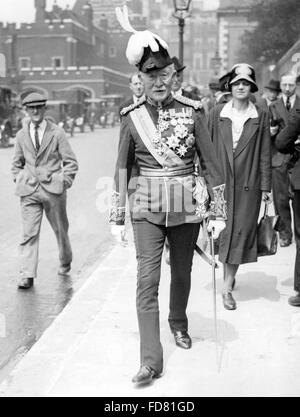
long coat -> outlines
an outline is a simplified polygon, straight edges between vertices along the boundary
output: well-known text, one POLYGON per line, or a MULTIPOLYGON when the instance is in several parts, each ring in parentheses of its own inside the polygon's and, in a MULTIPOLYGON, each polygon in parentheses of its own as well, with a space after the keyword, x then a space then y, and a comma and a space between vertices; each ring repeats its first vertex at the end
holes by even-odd
POLYGON ((209 129, 217 153, 217 157, 222 167, 225 177, 225 199, 227 200, 228 214, 226 229, 220 234, 219 257, 220 261, 224 263, 239 264, 257 261, 257 248, 256 227, 260 209, 262 191, 271 191, 271 153, 268 115, 257 106, 258 118, 251 118, 246 121, 236 149, 233 154, 232 123, 229 118, 220 117, 220 113, 224 105, 220 105, 212 109, 209 118, 209 129))

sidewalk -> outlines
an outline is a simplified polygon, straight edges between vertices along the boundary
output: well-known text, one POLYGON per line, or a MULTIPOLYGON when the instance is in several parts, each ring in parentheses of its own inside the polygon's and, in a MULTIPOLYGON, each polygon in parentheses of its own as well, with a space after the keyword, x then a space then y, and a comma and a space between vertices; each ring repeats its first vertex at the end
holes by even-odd
POLYGON ((279 248, 277 255, 260 259, 258 263, 243 265, 239 270, 235 295, 238 306, 237 311, 228 311, 223 308, 221 297, 222 274, 221 267, 217 272, 217 302, 219 338, 219 371, 217 366, 214 330, 211 269, 195 254, 188 314, 189 320, 189 332, 193 340, 192 349, 187 351, 176 347, 168 326, 169 267, 163 261, 160 291, 161 337, 164 350, 165 371, 163 376, 147 387, 135 388, 130 380, 139 368, 139 339, 135 308, 136 264, 133 243, 129 242, 129 247, 116 246, 105 260, 94 272, 63 311, 11 373, 0 387, 0 396, 52 396, 148 397, 232 396, 300 396, 300 309, 289 306, 287 300, 293 292, 293 270, 295 247, 279 248))

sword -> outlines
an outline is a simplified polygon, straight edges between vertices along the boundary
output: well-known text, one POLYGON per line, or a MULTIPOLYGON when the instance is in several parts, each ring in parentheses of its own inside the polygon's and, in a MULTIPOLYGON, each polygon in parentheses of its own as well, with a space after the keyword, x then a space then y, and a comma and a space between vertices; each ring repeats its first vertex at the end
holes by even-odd
POLYGON ((195 250, 199 255, 202 259, 210 265, 212 266, 214 264, 216 269, 220 268, 219 267, 218 263, 214 260, 213 260, 211 255, 209 255, 202 250, 197 244, 195 247, 195 250))

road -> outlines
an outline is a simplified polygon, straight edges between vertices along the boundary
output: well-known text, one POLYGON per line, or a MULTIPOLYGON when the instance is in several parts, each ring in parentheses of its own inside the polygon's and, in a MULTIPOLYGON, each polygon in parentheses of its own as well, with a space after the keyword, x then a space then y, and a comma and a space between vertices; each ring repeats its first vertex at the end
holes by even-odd
POLYGON ((18 245, 21 233, 21 228, 19 200, 14 194, 14 186, 11 179, 10 168, 13 152, 13 147, 0 150, 0 297, 0 382, 16 363, 40 337, 44 331, 61 311, 84 281, 96 264, 100 262, 113 245, 107 221, 107 212, 109 185, 113 173, 118 141, 118 127, 105 129, 97 129, 93 132, 77 133, 70 141, 72 147, 78 158, 80 169, 73 186, 68 193, 68 210, 70 225, 70 236, 72 244, 74 260, 72 266, 72 272, 70 278, 62 278, 57 275, 58 262, 58 253, 55 237, 47 221, 43 221, 41 233, 40 248, 40 259, 37 280, 33 290, 27 291, 21 291, 17 289, 18 270, 18 245), (104 208, 97 205, 97 200, 105 202, 104 208), (97 188, 106 186, 102 190, 97 188))

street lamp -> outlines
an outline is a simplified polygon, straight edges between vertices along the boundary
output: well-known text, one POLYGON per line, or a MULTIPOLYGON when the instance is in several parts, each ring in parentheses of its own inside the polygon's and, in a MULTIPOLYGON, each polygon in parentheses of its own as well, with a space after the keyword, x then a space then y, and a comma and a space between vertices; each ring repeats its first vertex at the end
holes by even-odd
POLYGON ((183 65, 184 57, 184 52, 183 54, 184 45, 183 38, 185 22, 185 18, 189 16, 189 9, 191 1, 192 0, 173 0, 175 12, 174 11, 173 15, 177 20, 178 18, 179 32, 179 60, 183 65))

